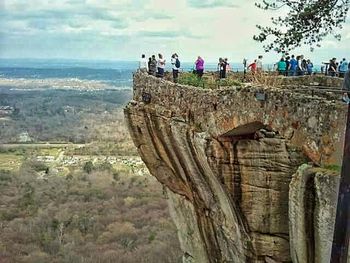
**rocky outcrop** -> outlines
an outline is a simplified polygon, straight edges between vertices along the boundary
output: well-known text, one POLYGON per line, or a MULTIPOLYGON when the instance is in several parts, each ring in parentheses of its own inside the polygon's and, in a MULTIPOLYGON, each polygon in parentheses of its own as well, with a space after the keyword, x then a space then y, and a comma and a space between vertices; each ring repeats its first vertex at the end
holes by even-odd
MULTIPOLYGON (((299 228, 299 222, 303 221, 301 214, 310 208, 308 202, 306 206, 299 206, 302 200, 310 200, 317 195, 299 194, 300 187, 289 194, 292 177, 303 163, 310 162, 319 164, 340 163, 346 107, 335 101, 316 93, 311 96, 295 93, 285 88, 273 88, 248 86, 209 90, 173 84, 138 72, 134 77, 134 98, 125 109, 125 115, 132 138, 143 160, 151 172, 167 189, 171 214, 178 228, 180 241, 184 252, 184 262, 292 262, 315 262, 313 261, 295 261, 297 247, 292 254, 289 246, 295 244, 290 238, 290 233, 295 240, 307 237, 312 232, 302 233, 306 228, 299 228), (290 199, 294 202, 290 208, 290 199)), ((310 246, 316 251, 322 242, 316 238, 319 232, 315 230, 312 235, 316 245, 310 246)), ((327 208, 323 210, 313 205, 313 215, 321 215, 327 208)), ((312 229, 323 228, 321 220, 312 229)), ((328 199, 327 193, 314 201, 328 199)), ((314 180, 320 183, 319 189, 325 186, 321 180, 314 180)))
POLYGON ((310 167, 312 166, 302 165, 294 176, 290 185, 289 200, 289 220, 291 251, 291 256, 294 263, 314 262, 317 263, 329 263, 331 258, 331 250, 332 246, 334 225, 336 213, 337 195, 337 190, 339 182, 339 178, 338 173, 323 169, 310 167))

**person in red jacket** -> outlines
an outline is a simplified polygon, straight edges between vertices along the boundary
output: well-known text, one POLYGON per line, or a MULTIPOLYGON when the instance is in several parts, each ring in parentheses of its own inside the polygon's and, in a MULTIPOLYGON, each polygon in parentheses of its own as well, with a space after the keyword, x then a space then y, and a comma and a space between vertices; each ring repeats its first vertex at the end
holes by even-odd
POLYGON ((248 68, 249 69, 250 69, 253 74, 255 74, 257 69, 257 62, 256 64, 257 60, 253 60, 255 61, 249 65, 248 68))

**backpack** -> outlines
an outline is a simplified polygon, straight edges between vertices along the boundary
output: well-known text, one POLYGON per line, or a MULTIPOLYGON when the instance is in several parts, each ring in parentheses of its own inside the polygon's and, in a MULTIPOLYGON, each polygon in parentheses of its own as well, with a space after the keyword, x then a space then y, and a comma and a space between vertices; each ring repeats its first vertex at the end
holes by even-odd
POLYGON ((177 57, 175 64, 176 68, 180 68, 181 64, 180 65, 180 61, 177 57))

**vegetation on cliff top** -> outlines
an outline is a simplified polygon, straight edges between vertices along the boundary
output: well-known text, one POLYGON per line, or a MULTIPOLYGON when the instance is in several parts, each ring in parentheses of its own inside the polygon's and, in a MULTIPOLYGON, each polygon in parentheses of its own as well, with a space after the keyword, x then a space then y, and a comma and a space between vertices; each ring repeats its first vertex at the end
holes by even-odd
POLYGON ((223 87, 234 86, 241 86, 242 84, 238 79, 233 76, 229 74, 226 79, 218 79, 218 77, 214 74, 207 74, 202 77, 204 78, 198 78, 197 74, 183 72, 179 76, 178 84, 179 83, 180 84, 211 89, 214 89, 223 86, 223 87))

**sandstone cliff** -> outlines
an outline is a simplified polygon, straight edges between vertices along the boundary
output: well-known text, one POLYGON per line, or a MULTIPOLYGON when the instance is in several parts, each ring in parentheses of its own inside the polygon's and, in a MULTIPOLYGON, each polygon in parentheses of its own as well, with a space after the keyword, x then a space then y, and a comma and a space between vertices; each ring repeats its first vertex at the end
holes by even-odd
POLYGON ((207 90, 186 86, 178 85, 137 72, 134 77, 134 98, 125 109, 125 115, 132 138, 142 158, 152 174, 164 185, 167 190, 171 214, 177 226, 185 262, 304 262, 325 262, 330 252, 330 238, 333 228, 336 196, 337 174, 325 171, 314 171, 312 167, 301 166, 308 162, 317 165, 340 163, 342 149, 346 107, 337 101, 338 97, 327 91, 312 92, 284 86, 279 88, 249 86, 207 90))

